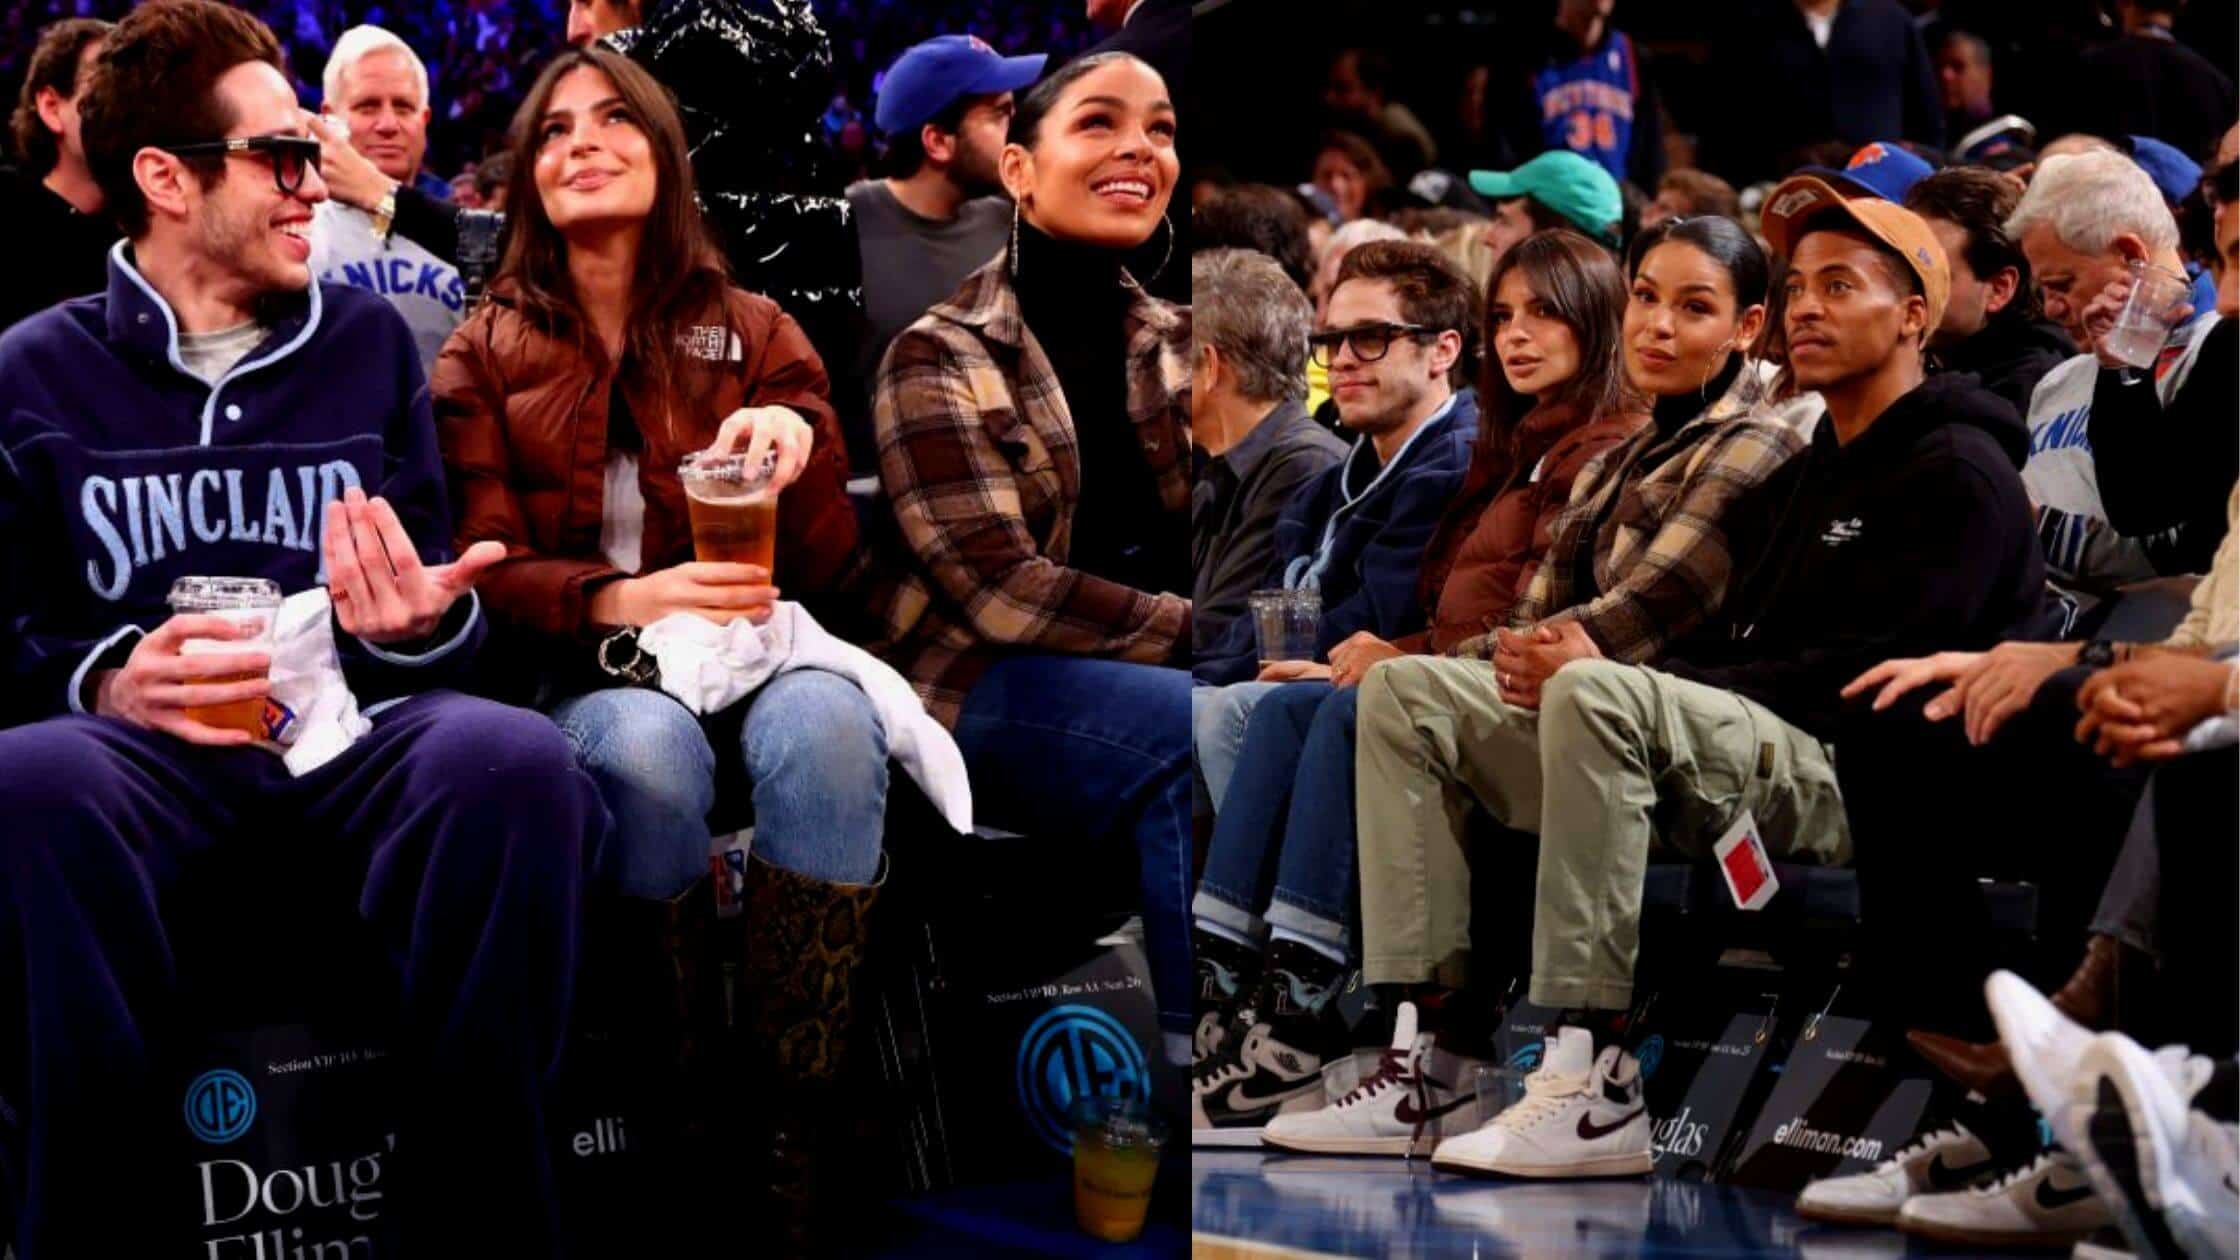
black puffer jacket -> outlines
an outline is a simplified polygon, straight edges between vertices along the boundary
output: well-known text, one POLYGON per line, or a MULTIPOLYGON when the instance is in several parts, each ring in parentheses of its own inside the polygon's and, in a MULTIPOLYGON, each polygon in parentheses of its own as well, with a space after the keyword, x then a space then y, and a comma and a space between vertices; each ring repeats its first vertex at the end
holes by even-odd
POLYGON ((692 148, 697 189, 738 286, 772 299, 801 326, 826 364, 850 364, 861 325, 860 259, 840 181, 827 169, 829 158, 818 134, 818 119, 832 97, 832 51, 809 0, 660 0, 647 6, 644 25, 609 36, 606 42, 645 66, 676 98, 692 148))

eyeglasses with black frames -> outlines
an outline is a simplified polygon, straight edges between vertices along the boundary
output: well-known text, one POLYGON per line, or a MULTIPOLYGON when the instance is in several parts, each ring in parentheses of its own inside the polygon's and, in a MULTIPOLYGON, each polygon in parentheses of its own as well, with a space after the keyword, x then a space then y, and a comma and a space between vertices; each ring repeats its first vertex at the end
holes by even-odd
POLYGON ((1331 367, 1339 344, 1349 344, 1356 359, 1364 363, 1377 362, 1385 357, 1394 341, 1404 337, 1436 337, 1442 330, 1421 325, 1388 322, 1371 324, 1311 334, 1307 340, 1310 355, 1316 365, 1325 368, 1331 367))
POLYGON ((271 162, 276 186, 282 194, 292 195, 303 185, 306 170, 318 170, 320 166, 320 145, 317 139, 288 135, 268 135, 175 145, 160 146, 164 151, 180 157, 210 156, 261 155, 271 162))

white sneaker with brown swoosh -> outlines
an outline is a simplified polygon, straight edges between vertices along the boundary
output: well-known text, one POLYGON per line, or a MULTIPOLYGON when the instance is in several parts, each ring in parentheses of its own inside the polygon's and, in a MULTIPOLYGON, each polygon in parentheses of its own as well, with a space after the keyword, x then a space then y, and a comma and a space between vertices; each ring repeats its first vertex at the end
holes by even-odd
POLYGON ((1261 1142, 1272 1148, 1305 1153, 1407 1156, 1411 1151, 1428 1152, 1444 1133, 1466 1131, 1448 1121, 1466 1121, 1475 1105, 1474 1082, 1440 1079, 1433 1070, 1433 1036, 1418 1033, 1418 1013, 1414 1003, 1402 1002, 1396 1012, 1392 1045, 1383 1052, 1376 1073, 1336 1101, 1320 1109, 1279 1115, 1267 1124, 1261 1142))
POLYGON ((1643 1095, 1638 1062, 1621 1047, 1611 1044, 1595 1055, 1591 1031, 1566 1026, 1547 1039, 1541 1067, 1526 1079, 1526 1096, 1477 1131, 1441 1142, 1432 1155, 1433 1167, 1464 1172, 1538 1178, 1567 1178, 1646 1175, 1652 1170, 1651 1127, 1643 1095))

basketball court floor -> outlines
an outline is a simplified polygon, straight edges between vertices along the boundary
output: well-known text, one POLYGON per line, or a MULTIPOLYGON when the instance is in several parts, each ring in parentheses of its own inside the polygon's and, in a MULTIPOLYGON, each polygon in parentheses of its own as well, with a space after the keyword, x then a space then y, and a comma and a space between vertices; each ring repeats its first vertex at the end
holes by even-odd
POLYGON ((1749 1188, 1669 1179, 1544 1183, 1482 1180, 1433 1171, 1422 1161, 1305 1156, 1200 1149, 1192 1151, 1193 1255, 1203 1260, 1296 1260, 1304 1257, 1461 1258, 1522 1257, 1537 1260, 1585 1260, 1590 1257, 1883 1257, 1974 1254, 1929 1246, 1891 1231, 1833 1229, 1804 1221, 1793 1212, 1790 1196, 1749 1188))

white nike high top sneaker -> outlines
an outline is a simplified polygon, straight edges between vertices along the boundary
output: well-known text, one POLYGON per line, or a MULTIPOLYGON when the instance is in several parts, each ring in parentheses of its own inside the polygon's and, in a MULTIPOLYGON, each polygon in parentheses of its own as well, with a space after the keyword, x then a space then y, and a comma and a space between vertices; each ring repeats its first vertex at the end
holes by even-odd
POLYGON ((1383 1053, 1376 1073, 1323 1109, 1280 1114, 1267 1124, 1261 1140, 1269 1147, 1312 1153, 1405 1156, 1417 1149, 1427 1152, 1447 1131, 1442 1122, 1465 1115, 1476 1099, 1469 1082, 1438 1079, 1432 1075, 1433 1035, 1418 1032, 1418 1010, 1412 1002, 1401 1002, 1396 1013, 1392 1044, 1383 1053))
POLYGON ((1563 1027, 1546 1040, 1542 1065, 1526 1079, 1526 1096, 1474 1132, 1442 1141, 1433 1154, 1433 1167, 1468 1173, 1493 1173, 1517 1177, 1562 1178, 1647 1175, 1652 1169, 1651 1134, 1637 1059, 1615 1043, 1595 1054, 1592 1033, 1585 1028, 1563 1027))

